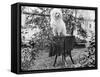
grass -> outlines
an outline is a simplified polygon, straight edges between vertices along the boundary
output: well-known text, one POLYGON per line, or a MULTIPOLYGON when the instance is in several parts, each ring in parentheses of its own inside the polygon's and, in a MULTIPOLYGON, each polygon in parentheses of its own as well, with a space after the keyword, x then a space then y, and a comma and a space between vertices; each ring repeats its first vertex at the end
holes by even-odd
POLYGON ((64 68, 69 68, 77 67, 81 66, 79 64, 79 57, 84 54, 86 55, 89 53, 85 52, 87 49, 88 48, 82 48, 80 49, 73 49, 72 52, 72 57, 74 61, 75 65, 74 63, 73 65, 69 57, 66 57, 67 62, 67 66, 65 67, 63 61, 62 63, 62 59, 61 56, 58 56, 56 66, 55 67, 53 66, 54 60, 54 56, 50 57, 48 57, 49 53, 48 51, 44 50, 41 51, 38 55, 38 56, 34 62, 34 64, 31 64, 30 68, 27 70, 37 70, 50 69, 64 68))

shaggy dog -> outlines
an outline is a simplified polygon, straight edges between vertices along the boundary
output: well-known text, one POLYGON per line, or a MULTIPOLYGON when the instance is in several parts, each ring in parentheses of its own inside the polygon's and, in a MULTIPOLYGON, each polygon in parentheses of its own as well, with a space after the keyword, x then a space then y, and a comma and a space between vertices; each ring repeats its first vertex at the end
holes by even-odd
MULTIPOLYGON (((64 45, 61 39, 59 42, 60 37, 59 39, 55 37, 54 39, 57 39, 56 43, 51 43, 50 54, 50 56, 55 56, 55 58, 53 66, 55 66, 57 60, 57 56, 63 55, 62 56, 62 61, 63 61, 65 66, 67 66, 66 55, 69 55, 71 59, 73 64, 74 64, 74 62, 72 58, 71 53, 72 47, 71 49, 72 45, 71 47, 72 43, 70 42, 73 42, 73 39, 70 39, 70 36, 69 38, 67 37, 67 38, 64 43, 64 45), (62 47, 60 46, 65 45, 62 47), (63 49, 65 50, 62 50, 63 49)), ((71 35, 67 34, 66 28, 65 24, 63 20, 62 11, 60 9, 54 8, 56 9, 52 9, 50 14, 51 16, 51 20, 50 25, 52 29, 52 33, 53 31, 54 36, 69 36, 71 35)))
POLYGON ((65 23, 64 23, 61 9, 54 8, 56 9, 51 10, 50 17, 51 15, 51 20, 50 25, 52 29, 54 36, 58 35, 59 37, 61 35, 66 36, 67 35, 66 32, 66 28, 65 23))

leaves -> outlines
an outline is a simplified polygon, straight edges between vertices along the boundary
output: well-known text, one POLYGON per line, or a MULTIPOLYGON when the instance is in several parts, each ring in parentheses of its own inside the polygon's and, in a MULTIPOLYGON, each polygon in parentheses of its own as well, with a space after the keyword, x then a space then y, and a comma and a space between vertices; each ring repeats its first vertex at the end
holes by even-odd
MULTIPOLYGON (((51 43, 53 40, 52 36, 53 38, 52 28, 50 26, 50 11, 53 9, 51 8, 38 7, 34 8, 26 7, 22 7, 22 15, 26 15, 23 17, 27 17, 26 18, 24 22, 25 25, 21 27, 21 42, 22 40, 21 57, 22 67, 23 69, 27 69, 31 68, 31 64, 35 66, 36 60, 40 54, 41 53, 45 51, 45 53, 49 51, 49 47, 51 46, 51 43)), ((79 12, 78 11, 74 9, 61 9, 63 14, 63 19, 66 25, 66 29, 68 34, 74 35, 74 33, 75 29, 77 33, 76 35, 80 36, 75 38, 78 43, 84 41, 85 41, 86 44, 86 38, 88 38, 87 30, 85 30, 82 26, 83 21, 85 21, 85 20, 84 16, 79 16, 79 18, 77 18, 77 14, 75 14, 79 12), (80 38, 78 37, 81 37, 85 39, 83 40, 80 38)), ((89 36, 91 37, 91 41, 89 42, 88 51, 87 50, 88 55, 82 55, 81 53, 81 56, 79 58, 79 63, 77 63, 74 65, 70 65, 71 68, 75 67, 75 68, 79 67, 92 66, 95 64, 95 37, 94 33, 90 33, 94 36, 89 36)), ((46 63, 45 63, 44 67, 48 68, 49 68, 49 66, 47 67, 46 63)), ((44 62, 46 61, 42 60, 40 60, 44 62)), ((53 63, 49 64, 51 65, 53 63)), ((51 60, 50 57, 49 59, 51 60)), ((46 62, 49 63, 51 62, 46 62)), ((42 62, 41 64, 43 65, 42 62)), ((41 68, 40 65, 39 67, 41 68)), ((87 26, 86 24, 85 26, 87 26)))

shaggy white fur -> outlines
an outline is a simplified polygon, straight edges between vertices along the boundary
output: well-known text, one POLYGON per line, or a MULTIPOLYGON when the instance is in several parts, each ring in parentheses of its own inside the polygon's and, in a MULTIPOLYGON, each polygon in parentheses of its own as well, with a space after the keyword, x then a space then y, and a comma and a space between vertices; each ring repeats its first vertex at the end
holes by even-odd
POLYGON ((54 8, 56 9, 52 9, 50 13, 51 19, 50 25, 52 29, 54 36, 58 35, 59 36, 63 35, 64 36, 68 35, 66 33, 66 28, 65 23, 64 23, 61 9, 54 8))

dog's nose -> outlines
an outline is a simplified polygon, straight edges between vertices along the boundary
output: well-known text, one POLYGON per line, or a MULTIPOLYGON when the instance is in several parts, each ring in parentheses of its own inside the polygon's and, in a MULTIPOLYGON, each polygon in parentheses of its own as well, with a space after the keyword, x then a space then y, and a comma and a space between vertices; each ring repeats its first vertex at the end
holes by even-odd
POLYGON ((59 17, 59 13, 57 16, 59 17))
POLYGON ((57 12, 56 16, 59 17, 60 16, 57 12))

